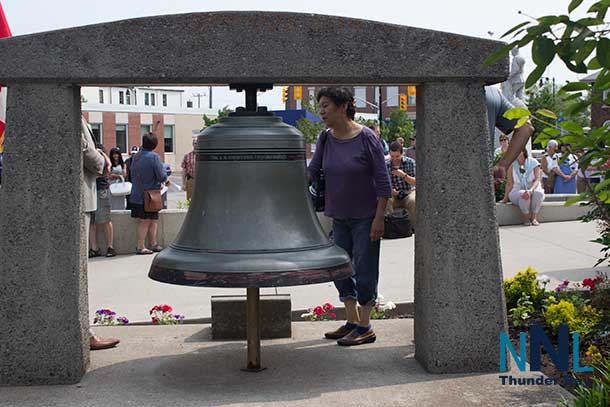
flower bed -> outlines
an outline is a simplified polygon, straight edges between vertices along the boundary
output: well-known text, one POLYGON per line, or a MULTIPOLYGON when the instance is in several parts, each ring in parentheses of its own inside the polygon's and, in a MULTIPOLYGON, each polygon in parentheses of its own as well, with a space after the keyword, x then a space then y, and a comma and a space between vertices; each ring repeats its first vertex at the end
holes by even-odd
MULTIPOLYGON (((589 366, 598 369, 610 360, 610 281, 605 273, 599 272, 597 276, 585 279, 581 282, 571 285, 569 281, 564 281, 551 291, 547 289, 550 279, 545 276, 538 276, 535 270, 529 268, 520 272, 513 278, 504 281, 504 288, 507 304, 509 326, 509 335, 515 349, 519 349, 519 333, 528 331, 533 324, 542 326, 546 335, 553 341, 553 346, 557 345, 556 340, 559 327, 563 325, 567 326, 570 333, 579 333, 580 340, 579 355, 580 367, 589 366)), ((591 386, 592 381, 603 376, 602 372, 588 373, 573 372, 573 363, 572 346, 570 346, 570 367, 568 372, 559 372, 548 353, 542 352, 541 359, 541 372, 557 380, 561 385, 574 392, 579 391, 578 382, 591 386)))

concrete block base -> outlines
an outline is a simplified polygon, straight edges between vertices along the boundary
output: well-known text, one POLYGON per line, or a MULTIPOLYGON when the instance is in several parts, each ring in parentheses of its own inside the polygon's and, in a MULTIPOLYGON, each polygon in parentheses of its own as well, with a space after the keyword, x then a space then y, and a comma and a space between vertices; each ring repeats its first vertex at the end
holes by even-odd
MULTIPOLYGON (((211 301, 212 327, 212 339, 227 339, 246 340, 246 295, 233 295, 231 296, 212 296, 211 301)), ((288 338, 292 336, 291 325, 291 300, 289 294, 274 294, 270 295, 261 295, 260 302, 261 338, 265 339, 288 338)))

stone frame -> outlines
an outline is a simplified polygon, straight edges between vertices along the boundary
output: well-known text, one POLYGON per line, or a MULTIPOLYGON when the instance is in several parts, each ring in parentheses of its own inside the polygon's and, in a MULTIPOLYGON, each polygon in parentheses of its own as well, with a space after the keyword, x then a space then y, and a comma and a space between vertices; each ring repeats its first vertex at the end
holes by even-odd
POLYGON ((415 254, 416 358, 429 372, 441 373, 498 371, 499 361, 498 334, 507 327, 502 285, 502 274, 489 159, 475 160, 471 157, 491 157, 483 86, 504 81, 508 74, 508 58, 488 68, 482 64, 486 57, 504 43, 448 33, 349 18, 304 14, 265 12, 214 12, 141 18, 9 38, 0 40, 0 83, 8 86, 7 129, 4 179, 0 195, 0 293, 0 385, 70 384, 80 381, 89 363, 85 229, 82 219, 80 192, 82 173, 80 130, 80 85, 128 84, 207 85, 235 83, 314 84, 346 84, 361 85, 418 83, 418 229, 415 254))

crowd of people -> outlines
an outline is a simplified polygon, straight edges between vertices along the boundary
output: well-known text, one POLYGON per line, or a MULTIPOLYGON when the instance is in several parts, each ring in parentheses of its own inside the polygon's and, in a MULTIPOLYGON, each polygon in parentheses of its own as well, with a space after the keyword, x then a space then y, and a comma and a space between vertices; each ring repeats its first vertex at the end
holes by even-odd
POLYGON ((158 212, 149 212, 144 210, 144 190, 160 190, 168 181, 169 173, 158 155, 153 151, 158 143, 156 135, 147 132, 142 138, 142 147, 132 146, 128 160, 124 160, 121 150, 117 147, 111 149, 108 155, 102 144, 97 144, 96 149, 99 154, 107 158, 108 163, 103 172, 96 177, 96 209, 90 213, 89 249, 87 254, 90 258, 102 256, 113 257, 117 254, 113 244, 113 227, 111 217, 111 210, 130 209, 132 217, 138 219, 136 249, 135 254, 151 254, 163 249, 157 242, 157 234, 158 212), (129 182, 131 186, 130 194, 112 194, 111 189, 111 184, 129 182), (106 245, 104 250, 98 245, 98 230, 102 231, 106 245), (145 244, 147 237, 150 249, 145 244))

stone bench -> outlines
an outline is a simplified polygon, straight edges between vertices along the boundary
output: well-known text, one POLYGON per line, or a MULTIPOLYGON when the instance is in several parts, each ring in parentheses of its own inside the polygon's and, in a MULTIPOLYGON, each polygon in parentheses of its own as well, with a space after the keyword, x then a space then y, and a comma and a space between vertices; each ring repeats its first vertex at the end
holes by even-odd
MULTIPOLYGON (((130 217, 130 212, 126 210, 112 212, 112 218, 114 233, 114 246, 118 254, 130 254, 135 252, 137 240, 136 235, 137 220, 130 217)), ((552 199, 544 200, 539 217, 541 223, 576 220, 587 212, 587 208, 577 205, 565 206, 564 202, 567 197, 558 195, 548 195, 552 199), (562 199, 559 201, 553 200, 562 199)), ((183 209, 169 209, 160 211, 158 231, 158 243, 165 247, 175 239, 181 227, 187 211, 183 209)), ((514 225, 521 223, 519 208, 511 204, 497 203, 496 208, 496 214, 499 226, 514 225)), ((321 214, 317 214, 324 230, 329 232, 332 226, 332 221, 321 214)), ((105 239, 100 231, 98 231, 98 242, 104 254, 106 249, 105 239)))

